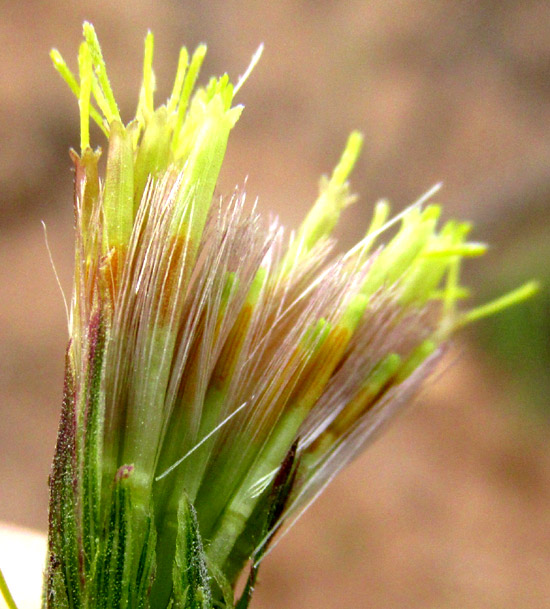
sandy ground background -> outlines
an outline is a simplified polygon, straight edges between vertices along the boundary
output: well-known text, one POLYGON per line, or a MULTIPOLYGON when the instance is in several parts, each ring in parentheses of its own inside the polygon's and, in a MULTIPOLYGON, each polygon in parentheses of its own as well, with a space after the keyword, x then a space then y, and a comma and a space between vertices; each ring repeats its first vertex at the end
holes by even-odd
MULTIPOLYGON (((0 521, 45 531, 48 473, 53 449, 60 401, 66 326, 62 301, 48 259, 41 222, 46 222, 51 249, 62 285, 70 293, 72 253, 71 173, 67 149, 78 144, 77 105, 49 64, 48 50, 56 45, 74 67, 83 18, 95 23, 123 112, 129 118, 138 92, 143 38, 148 27, 156 33, 156 67, 160 99, 168 94, 180 44, 209 43, 203 75, 227 71, 236 78, 260 42, 265 42, 264 57, 239 97, 247 108, 233 135, 218 190, 227 194, 248 175, 248 193, 259 197, 261 209, 275 211, 287 225, 296 225, 315 196, 319 174, 331 171, 349 132, 356 127, 366 135, 365 149, 351 182, 361 197, 337 231, 344 247, 363 235, 374 200, 386 195, 399 210, 441 179, 445 185, 440 197, 448 212, 476 221, 475 238, 488 238, 494 245, 485 262, 469 278, 480 298, 533 276, 549 276, 550 232, 550 8, 547 1, 379 1, 181 2, 172 1, 20 2, 5 0, 0 3, 0 407, 0 521)), ((539 300, 496 325, 471 330, 452 347, 439 376, 384 437, 338 478, 265 562, 253 607, 394 609, 539 609, 550 608, 549 294, 546 288, 539 300)), ((0 536, 0 565, 14 568, 14 549, 0 536)), ((40 543, 17 546, 24 565, 39 553, 40 543)), ((28 579, 20 587, 20 599, 33 588, 28 579)))

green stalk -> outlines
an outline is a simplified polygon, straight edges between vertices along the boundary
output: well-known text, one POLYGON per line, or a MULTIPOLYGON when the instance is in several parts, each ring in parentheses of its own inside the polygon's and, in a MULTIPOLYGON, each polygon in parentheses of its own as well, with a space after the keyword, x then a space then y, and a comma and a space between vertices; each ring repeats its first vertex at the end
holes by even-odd
POLYGON ((18 609, 17 606, 9 589, 1 568, 0 569, 0 592, 6 603, 8 609, 18 609))

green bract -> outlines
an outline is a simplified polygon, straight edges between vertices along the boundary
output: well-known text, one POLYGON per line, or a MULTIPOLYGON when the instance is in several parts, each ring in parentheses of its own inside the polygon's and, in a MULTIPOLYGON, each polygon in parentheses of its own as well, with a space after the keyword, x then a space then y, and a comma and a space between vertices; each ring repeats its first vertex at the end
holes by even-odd
POLYGON ((361 148, 362 137, 353 132, 332 175, 321 182, 319 197, 294 237, 287 239, 277 223, 265 224, 254 208, 246 209, 244 191, 223 202, 212 197, 231 131, 243 110, 232 101, 250 69, 234 88, 227 75, 194 88, 207 49, 201 45, 191 57, 182 48, 172 94, 164 106, 154 106, 153 36, 146 37, 142 87, 135 119, 126 124, 121 119, 93 26, 86 24, 75 77, 57 51, 51 51, 54 64, 79 100, 82 150, 74 154, 76 239, 74 288, 61 422, 51 480, 49 551, 43 606, 49 608, 159 609, 233 607, 235 581, 250 558, 253 566, 238 609, 247 607, 261 558, 280 524, 298 516, 337 472, 363 449, 400 407, 414 396, 455 328, 529 296, 536 287, 532 283, 492 304, 463 313, 457 303, 468 294, 459 281, 461 260, 484 253, 484 246, 466 241, 470 225, 452 220, 440 225, 440 206, 426 203, 435 190, 390 221, 388 203, 378 203, 365 238, 344 256, 333 255, 330 235, 343 209, 353 201, 347 180, 361 148), (97 122, 108 141, 104 178, 97 169, 101 152, 90 147, 89 120, 97 122), (382 238, 394 225, 397 229, 384 246, 382 238))

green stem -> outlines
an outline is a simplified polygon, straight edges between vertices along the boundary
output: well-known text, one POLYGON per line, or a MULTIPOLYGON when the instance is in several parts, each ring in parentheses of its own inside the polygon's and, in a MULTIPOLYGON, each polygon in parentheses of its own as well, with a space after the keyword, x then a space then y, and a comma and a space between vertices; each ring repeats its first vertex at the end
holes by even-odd
POLYGON ((9 609, 18 609, 16 604, 7 585, 7 583, 0 567, 0 591, 1 595, 4 599, 8 608, 9 609))

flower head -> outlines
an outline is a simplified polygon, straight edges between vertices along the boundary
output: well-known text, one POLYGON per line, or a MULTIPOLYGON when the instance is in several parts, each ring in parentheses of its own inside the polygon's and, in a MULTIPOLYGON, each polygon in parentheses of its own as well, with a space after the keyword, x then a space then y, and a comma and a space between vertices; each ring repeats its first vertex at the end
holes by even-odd
POLYGON ((50 556, 44 601, 46 607, 210 607, 215 603, 232 606, 234 582, 250 557, 256 562, 238 608, 246 607, 256 574, 257 563, 276 529, 303 509, 344 465, 354 458, 417 390, 434 366, 452 332, 462 324, 527 296, 535 289, 533 283, 484 308, 462 313, 457 305, 467 294, 459 279, 462 259, 483 254, 485 246, 467 240, 470 224, 453 220, 440 224, 440 206, 428 202, 435 190, 390 221, 388 203, 378 202, 366 236, 345 255, 335 255, 330 235, 343 209, 353 202, 347 180, 360 151, 362 137, 353 132, 331 177, 322 179, 318 198, 298 231, 288 238, 277 222, 266 223, 240 190, 227 200, 216 200, 214 190, 229 136, 243 109, 232 104, 244 78, 234 88, 227 75, 194 88, 206 48, 201 45, 191 57, 182 48, 172 94, 164 106, 154 107, 153 36, 146 37, 142 88, 134 121, 122 123, 93 26, 85 24, 76 78, 56 50, 51 53, 55 65, 79 99, 82 151, 72 154, 75 167, 75 272, 63 410, 51 483, 50 556), (90 147, 89 120, 96 121, 108 140, 104 178, 97 167, 101 152, 90 147))

